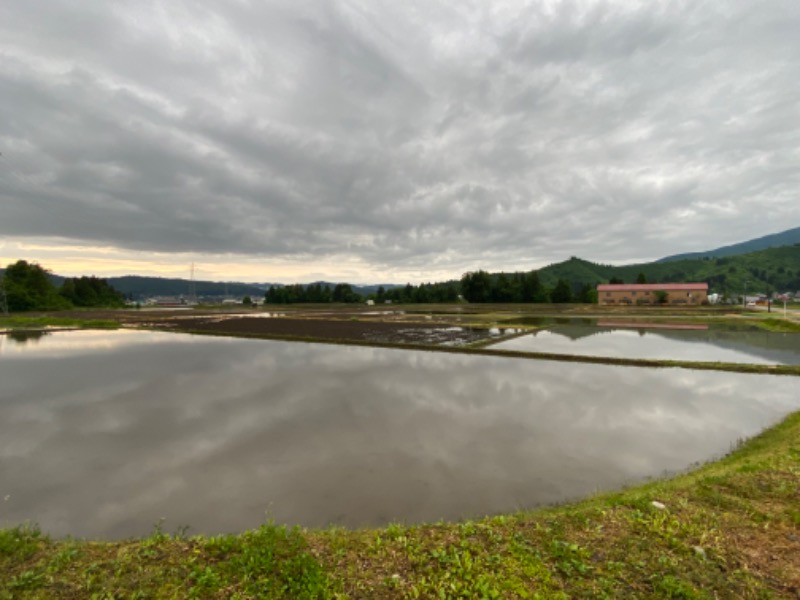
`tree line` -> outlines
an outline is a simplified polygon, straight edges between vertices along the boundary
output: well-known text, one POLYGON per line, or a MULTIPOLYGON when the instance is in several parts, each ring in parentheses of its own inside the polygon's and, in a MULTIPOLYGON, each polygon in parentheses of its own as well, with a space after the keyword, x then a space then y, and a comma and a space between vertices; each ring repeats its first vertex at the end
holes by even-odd
POLYGON ((575 286, 565 279, 561 279, 551 288, 542 284, 536 271, 524 273, 501 273, 493 274, 480 270, 465 273, 460 280, 435 283, 411 284, 386 289, 382 286, 374 293, 365 296, 355 292, 350 284, 338 284, 334 287, 318 284, 303 285, 295 284, 281 287, 273 286, 265 294, 265 302, 269 304, 318 303, 356 303, 371 300, 379 304, 388 302, 401 304, 420 303, 454 303, 462 300, 473 303, 565 303, 573 302, 594 303, 598 300, 595 287, 588 284, 575 286))
POLYGON ((59 310, 77 307, 120 307, 125 305, 125 298, 104 279, 93 277, 65 278, 60 286, 54 285, 49 271, 35 263, 20 260, 15 263, 8 265, 2 277, 2 285, 9 312, 28 311, 59 310))
POLYGON ((353 290, 351 285, 346 283, 337 284, 333 287, 317 283, 308 285, 294 284, 281 287, 273 286, 265 293, 265 302, 271 304, 318 303, 357 303, 362 301, 362 296, 353 290))
POLYGON ((576 287, 565 279, 558 279, 555 285, 551 288, 542 284, 536 271, 522 273, 518 272, 509 274, 501 273, 493 274, 481 270, 465 273, 461 280, 461 294, 465 300, 475 303, 594 303, 598 300, 595 287, 587 284, 576 287))

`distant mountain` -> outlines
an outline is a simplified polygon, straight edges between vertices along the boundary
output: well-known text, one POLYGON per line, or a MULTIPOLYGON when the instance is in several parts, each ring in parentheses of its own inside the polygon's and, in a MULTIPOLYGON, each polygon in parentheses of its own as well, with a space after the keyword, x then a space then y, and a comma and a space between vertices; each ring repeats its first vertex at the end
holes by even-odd
POLYGON ((266 288, 259 284, 248 284, 237 282, 194 281, 193 284, 188 280, 176 278, 165 278, 138 276, 107 277, 108 283, 126 296, 137 300, 155 296, 185 297, 190 295, 193 287, 195 293, 198 297, 209 296, 231 296, 236 297, 248 296, 262 297, 269 284, 263 284, 266 288))
POLYGON ((772 291, 800 291, 800 243, 794 245, 778 247, 739 255, 713 258, 685 259, 666 262, 656 262, 617 266, 599 264, 574 257, 566 261, 550 265, 538 271, 540 282, 552 288, 559 279, 565 279, 576 289, 585 284, 608 283, 610 279, 617 278, 626 283, 634 283, 642 273, 648 283, 708 282, 711 291, 731 295, 737 295, 745 292, 754 293, 766 293, 772 291))
MULTIPOLYGON (((188 296, 190 287, 190 281, 182 279, 164 279, 148 277, 126 276, 115 278, 108 278, 109 283, 127 296, 132 296, 136 299, 152 296, 188 296)), ((262 298, 267 290, 273 287, 285 287, 280 283, 259 283, 249 284, 237 282, 226 282, 194 281, 197 297, 210 296, 224 296, 241 297, 246 295, 262 298)), ((380 284, 359 286, 351 284, 353 291, 364 296, 377 292, 380 284)), ((338 283, 320 281, 301 285, 307 286, 319 284, 323 287, 327 286, 333 289, 338 283)), ((382 284, 385 290, 400 286, 396 284, 382 284)))
POLYGON ((800 227, 792 229, 747 241, 707 251, 678 254, 659 259, 657 262, 669 262, 681 260, 710 257, 714 258, 739 255, 775 247, 788 246, 795 244, 800 243, 800 227))

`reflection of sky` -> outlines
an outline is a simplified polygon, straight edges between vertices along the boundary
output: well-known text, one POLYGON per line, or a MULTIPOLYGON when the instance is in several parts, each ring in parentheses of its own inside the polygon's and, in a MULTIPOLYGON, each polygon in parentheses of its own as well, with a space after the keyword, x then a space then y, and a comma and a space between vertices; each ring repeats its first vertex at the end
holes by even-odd
POLYGON ((717 334, 700 333, 692 331, 671 331, 667 334, 661 331, 627 330, 609 330, 581 327, 563 327, 552 330, 544 330, 495 344, 492 349, 576 355, 665 360, 702 361, 756 364, 800 364, 800 337, 789 338, 797 341, 797 347, 771 347, 763 341, 774 337, 776 345, 783 336, 764 332, 758 338, 762 345, 750 344, 747 339, 754 334, 737 333, 717 334))
POLYGON ((167 342, 171 344, 192 342, 192 336, 180 336, 184 339, 175 340, 170 334, 155 335, 150 338, 141 336, 141 332, 121 329, 116 331, 100 330, 93 330, 49 332, 43 337, 38 339, 34 338, 19 342, 12 339, 7 334, 0 334, 0 356, 4 359, 13 359, 19 357, 27 360, 34 356, 45 358, 54 358, 79 355, 92 354, 102 351, 112 352, 123 346, 138 345, 152 345, 167 342))
POLYGON ((270 518, 287 523, 356 525, 475 516, 565 500, 683 467, 725 453, 738 438, 752 435, 800 406, 794 378, 668 369, 655 370, 311 344, 200 337, 144 332, 99 332, 109 344, 76 344, 80 352, 47 352, 49 343, 58 348, 90 332, 52 334, 32 344, 20 344, 14 361, 0 361, 0 495, 0 526, 32 519, 50 533, 113 537, 145 533, 163 516, 169 528, 189 524, 204 532, 237 531, 270 518))

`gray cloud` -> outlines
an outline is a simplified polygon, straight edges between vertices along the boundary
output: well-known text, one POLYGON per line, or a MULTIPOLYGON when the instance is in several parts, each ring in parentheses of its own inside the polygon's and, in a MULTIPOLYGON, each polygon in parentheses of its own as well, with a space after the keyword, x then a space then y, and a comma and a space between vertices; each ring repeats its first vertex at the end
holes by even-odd
POLYGON ((249 254, 271 258, 353 256, 379 270, 419 270, 431 265, 457 275, 466 268, 530 268, 575 255, 606 262, 648 258, 739 241, 798 225, 800 178, 800 7, 792 0, 760 2, 576 2, 446 3, 434 2, 282 1, 265 4, 172 3, 32 2, 8 2, 0 12, 0 236, 58 238, 137 250, 249 254))

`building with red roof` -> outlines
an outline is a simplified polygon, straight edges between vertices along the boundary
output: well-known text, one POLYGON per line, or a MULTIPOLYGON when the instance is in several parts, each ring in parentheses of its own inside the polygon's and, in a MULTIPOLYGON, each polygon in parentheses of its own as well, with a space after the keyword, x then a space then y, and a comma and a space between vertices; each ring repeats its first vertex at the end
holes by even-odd
POLYGON ((634 305, 666 304, 673 305, 696 305, 708 303, 708 283, 663 283, 661 284, 601 284, 597 286, 598 303, 602 305, 611 305, 615 304, 634 305))

